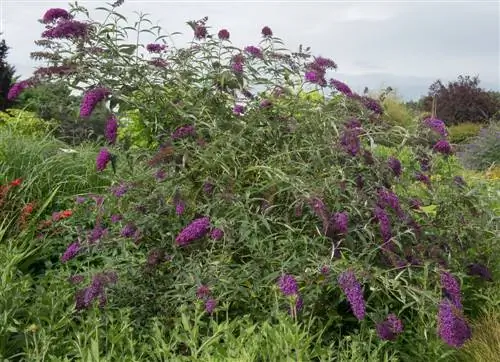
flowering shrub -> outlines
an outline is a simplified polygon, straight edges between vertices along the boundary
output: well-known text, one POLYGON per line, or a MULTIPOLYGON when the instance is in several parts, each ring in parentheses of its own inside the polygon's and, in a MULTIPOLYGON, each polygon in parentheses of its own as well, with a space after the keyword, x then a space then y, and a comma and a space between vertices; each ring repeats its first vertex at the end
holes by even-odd
MULTIPOLYGON (((133 109, 146 133, 146 145, 160 144, 153 155, 143 151, 137 163, 148 164, 148 172, 126 179, 117 179, 108 190, 76 199, 70 220, 58 236, 67 243, 59 252, 62 271, 84 270, 93 277, 86 288, 75 287, 74 307, 81 314, 94 307, 130 307, 137 322, 160 315, 167 326, 187 308, 192 311, 203 310, 205 318, 237 320, 246 314, 257 321, 284 310, 301 324, 314 317, 319 322, 310 333, 320 332, 326 345, 366 329, 378 333, 382 347, 396 350, 409 343, 420 346, 403 352, 414 359, 431 344, 441 346, 437 339, 457 348, 469 337, 466 318, 469 293, 462 295, 456 275, 467 281, 466 265, 491 260, 480 252, 483 246, 490 249, 493 238, 487 210, 477 209, 475 195, 453 181, 454 173, 442 174, 440 183, 433 182, 434 168, 453 158, 444 123, 433 118, 422 122, 420 132, 403 136, 410 146, 408 163, 378 154, 378 140, 398 138, 397 131, 383 122, 383 109, 377 100, 356 94, 338 79, 327 80, 328 72, 338 68, 333 60, 304 51, 292 52, 281 50, 281 42, 268 26, 262 29, 262 40, 241 49, 228 45, 229 31, 219 31, 217 37, 208 33, 207 18, 190 22, 194 41, 180 50, 160 35, 145 47, 145 57, 139 55, 143 45, 126 43, 126 29, 109 27, 124 20, 109 9, 108 23, 76 20, 86 9, 74 6, 67 15, 55 10, 43 17, 52 21, 39 43, 57 49, 73 70, 62 75, 63 80, 83 91, 80 114, 84 120, 97 106, 106 109, 105 143, 96 156, 96 173, 112 176, 112 170, 135 168, 127 145, 119 137, 122 118, 133 109), (313 103, 303 97, 302 88, 315 88, 328 95, 313 103), (399 348, 383 341, 402 341, 399 348), (92 267, 82 266, 86 258, 92 267)), ((51 67, 60 67, 63 60, 51 60, 51 67)), ((29 81, 46 81, 40 75, 29 81)))

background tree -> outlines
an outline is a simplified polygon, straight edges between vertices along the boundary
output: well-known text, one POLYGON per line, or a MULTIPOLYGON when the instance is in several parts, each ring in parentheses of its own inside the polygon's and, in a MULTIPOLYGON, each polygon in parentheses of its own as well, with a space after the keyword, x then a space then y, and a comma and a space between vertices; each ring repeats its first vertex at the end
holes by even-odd
POLYGON ((7 98, 9 90, 13 81, 15 72, 15 68, 7 63, 7 60, 6 60, 9 48, 6 44, 5 40, 3 38, 0 43, 0 111, 7 109, 12 104, 7 98))
POLYGON ((437 103, 437 117, 441 119, 449 125, 465 122, 484 122, 492 118, 497 113, 500 106, 499 98, 493 92, 489 92, 479 87, 480 80, 477 75, 473 77, 460 75, 457 81, 450 82, 445 86, 439 79, 429 87, 428 95, 421 100, 424 111, 431 112, 433 99, 435 98, 437 103))

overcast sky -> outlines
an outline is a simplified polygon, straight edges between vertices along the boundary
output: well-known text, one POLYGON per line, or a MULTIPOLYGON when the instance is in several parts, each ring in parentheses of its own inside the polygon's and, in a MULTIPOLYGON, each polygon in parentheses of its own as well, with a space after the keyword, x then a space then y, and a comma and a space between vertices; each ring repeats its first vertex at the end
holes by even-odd
MULTIPOLYGON (((169 32, 181 31, 187 35, 178 41, 191 39, 192 33, 186 22, 209 16, 208 25, 212 27, 212 33, 224 27, 230 31, 233 43, 239 47, 259 43, 261 28, 266 25, 273 29, 274 35, 283 39, 289 49, 296 50, 299 44, 311 47, 313 55, 320 55, 334 59, 339 67, 334 77, 345 82, 360 93, 366 85, 373 90, 392 85, 406 99, 415 98, 427 92, 428 86, 437 79, 444 81, 455 80, 459 74, 479 75, 482 87, 500 91, 500 1, 447 1, 290 1, 178 1, 160 0, 154 1, 126 0, 118 10, 132 22, 137 18, 133 11, 149 13, 150 20, 169 32)), ((67 1, 0 0, 0 31, 11 49, 8 60, 24 78, 29 76, 34 66, 42 64, 29 59, 30 52, 40 50, 34 43, 45 28, 38 21, 49 7, 59 7, 69 9, 67 1)), ((104 6, 106 1, 78 1, 90 10, 92 19, 102 19, 102 14, 94 11, 95 7, 104 6)))

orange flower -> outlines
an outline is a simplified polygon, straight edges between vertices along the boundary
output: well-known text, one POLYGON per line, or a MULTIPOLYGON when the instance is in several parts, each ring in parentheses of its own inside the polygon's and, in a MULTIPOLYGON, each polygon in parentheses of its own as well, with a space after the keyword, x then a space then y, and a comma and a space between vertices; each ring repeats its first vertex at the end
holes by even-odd
POLYGON ((72 216, 72 210, 68 209, 69 210, 65 210, 60 213, 61 220, 62 219, 64 219, 69 217, 72 216))

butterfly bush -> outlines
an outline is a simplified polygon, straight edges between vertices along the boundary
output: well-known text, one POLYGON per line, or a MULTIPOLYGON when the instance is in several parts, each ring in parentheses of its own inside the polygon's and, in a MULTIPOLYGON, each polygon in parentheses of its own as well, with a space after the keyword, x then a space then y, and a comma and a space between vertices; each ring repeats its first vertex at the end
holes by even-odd
MULTIPOLYGON (((447 186, 431 185, 435 159, 451 153, 444 122, 432 118, 422 124, 441 139, 411 149, 415 157, 408 163, 393 156, 386 158, 377 154, 377 136, 391 141, 394 132, 386 126, 380 100, 357 94, 346 84, 330 76, 338 67, 335 61, 300 48, 298 52, 285 51, 269 26, 261 28, 260 43, 239 49, 229 43, 230 33, 225 28, 212 35, 206 18, 190 22, 193 40, 181 50, 167 42, 160 44, 162 37, 144 46, 116 44, 94 23, 80 22, 62 10, 53 9, 44 15, 46 44, 66 44, 74 51, 84 49, 81 58, 72 59, 71 72, 61 68, 53 73, 81 91, 80 118, 89 118, 101 101, 106 112, 103 146, 96 156, 97 177, 112 178, 112 173, 102 173, 110 164, 133 171, 128 139, 117 134, 135 127, 145 142, 134 144, 144 162, 138 167, 140 175, 132 184, 113 179, 106 195, 93 195, 75 206, 92 221, 71 231, 86 240, 70 244, 61 257, 63 264, 90 251, 116 256, 121 249, 140 253, 143 266, 137 280, 123 280, 124 286, 141 286, 121 299, 149 298, 144 308, 176 316, 187 295, 211 316, 228 307, 227 316, 273 314, 276 303, 269 287, 273 286, 288 303, 288 314, 299 322, 321 314, 317 331, 324 327, 338 340, 351 333, 353 323, 376 332, 381 340, 407 340, 407 334, 424 344, 420 333, 403 333, 403 319, 406 331, 414 327, 404 319, 406 310, 423 310, 439 320, 437 333, 446 345, 461 346, 470 336, 459 286, 451 272, 437 272, 433 286, 440 284, 442 295, 430 296, 429 290, 416 291, 416 307, 403 305, 395 295, 421 289, 422 264, 441 265, 445 261, 444 242, 455 251, 459 250, 451 240, 440 240, 440 227, 454 228, 425 214, 424 205, 438 204, 442 220, 454 220, 438 191, 447 186), (224 297, 232 298, 226 307, 212 290, 224 290, 224 297), (306 90, 322 96, 319 102, 308 101, 306 90), (344 294, 351 311, 338 307, 344 294), (404 278, 404 287, 394 284, 396 276, 404 278), (342 254, 337 251, 337 241, 342 240, 342 254), (336 328, 328 327, 334 315, 336 328), (182 198, 174 192, 183 189, 182 198), (195 298, 192 285, 198 285, 195 298), (381 309, 386 317, 380 321, 381 309)), ((76 310, 107 305, 108 289, 117 282, 116 274, 95 274, 87 287, 76 291, 76 310)), ((485 267, 467 260, 469 273, 491 280, 485 267)), ((452 193, 459 205, 465 197, 457 186, 452 193)), ((16 98, 28 83, 11 88, 16 98)), ((54 67, 70 66, 54 59, 54 67)), ((409 144, 417 143, 419 137, 412 135, 409 144)), ((50 73, 46 68, 39 71, 40 75, 50 73)))

